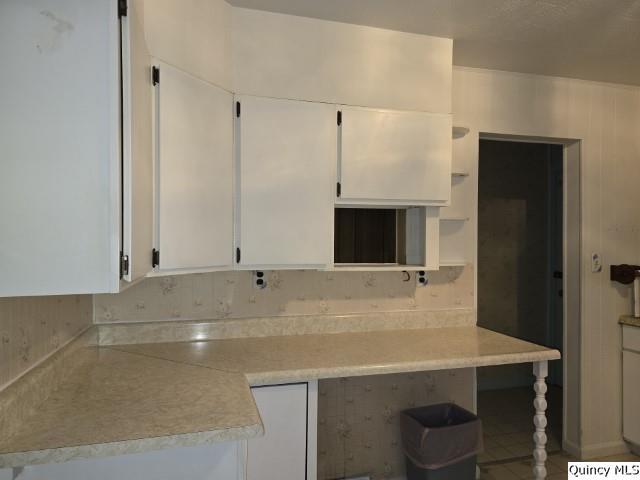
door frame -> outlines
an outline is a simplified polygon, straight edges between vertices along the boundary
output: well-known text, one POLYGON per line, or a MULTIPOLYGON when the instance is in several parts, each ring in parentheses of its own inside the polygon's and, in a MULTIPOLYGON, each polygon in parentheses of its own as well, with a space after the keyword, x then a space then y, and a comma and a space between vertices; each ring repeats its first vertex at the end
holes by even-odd
MULTIPOLYGON (((584 369, 582 367, 583 338, 581 324, 582 283, 581 278, 581 235, 582 227, 581 210, 581 139, 575 139, 518 135, 490 132, 478 132, 478 147, 480 140, 554 144, 563 146, 563 225, 562 229, 563 241, 563 345, 562 360, 563 382, 563 413, 562 446, 564 450, 579 457, 580 453, 582 421, 582 390, 584 369)), ((475 263, 477 266, 477 241, 475 241, 475 263)), ((479 148, 476 164, 479 168, 479 148)), ((477 292, 477 267, 475 271, 477 292)), ((476 184, 476 202, 478 192, 476 184)), ((478 233, 476 221, 476 239, 478 233)))

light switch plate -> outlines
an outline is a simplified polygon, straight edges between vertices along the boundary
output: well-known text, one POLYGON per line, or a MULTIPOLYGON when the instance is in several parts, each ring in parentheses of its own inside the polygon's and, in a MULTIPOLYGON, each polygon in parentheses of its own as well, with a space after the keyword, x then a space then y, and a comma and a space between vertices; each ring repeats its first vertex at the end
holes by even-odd
POLYGON ((598 253, 593 253, 591 257, 591 269, 593 273, 598 273, 602 271, 602 263, 600 257, 598 253))

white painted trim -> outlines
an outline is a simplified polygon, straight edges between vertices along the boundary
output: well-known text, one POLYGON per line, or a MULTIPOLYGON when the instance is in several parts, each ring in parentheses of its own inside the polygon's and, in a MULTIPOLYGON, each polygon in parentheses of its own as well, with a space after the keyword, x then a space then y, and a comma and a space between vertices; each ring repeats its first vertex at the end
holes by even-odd
MULTIPOLYGON (((584 296, 581 272, 582 233, 582 173, 581 169, 582 155, 581 149, 582 145, 580 139, 558 138, 517 135, 483 132, 478 133, 478 146, 481 139, 515 142, 550 143, 564 146, 563 159, 563 288, 565 294, 563 298, 563 382, 563 439, 567 439, 570 426, 575 430, 580 432, 583 424, 582 412, 575 414, 578 425, 569 424, 574 420, 567 417, 568 407, 568 394, 578 395, 578 405, 582 405, 583 397, 582 388, 584 384, 583 377, 588 374, 584 371, 582 360, 584 348, 584 335, 582 334, 581 321, 582 300, 584 296), (578 352, 572 352, 572 362, 581 362, 577 378, 571 379, 568 370, 569 335, 567 335, 570 320, 579 331, 579 343, 578 352), (579 298, 575 299, 569 308, 568 294, 571 290, 569 283, 570 277, 578 282, 573 284, 579 292, 579 298), (577 208, 578 213, 577 224, 568 225, 568 212, 571 208, 577 208), (569 174, 573 171, 578 178, 573 179, 578 188, 570 199, 569 174), (568 233, 570 229, 578 233, 570 246, 568 243, 568 233), (569 260, 570 254, 576 261, 578 271, 574 271, 569 260), (578 394, 575 386, 571 385, 574 381, 577 386, 578 394)), ((475 224, 475 267, 474 271, 475 281, 475 292, 477 293, 477 263, 478 256, 477 227, 478 203, 476 200, 475 224)), ((478 199, 479 176, 477 176, 475 198, 478 199)), ((479 150, 478 148, 476 167, 479 168, 479 150)), ((474 299, 477 317, 477 294, 474 299)))
POLYGON ((317 440, 318 410, 318 380, 312 380, 307 383, 307 466, 307 480, 317 480, 317 440))
MULTIPOLYGON (((624 440, 620 440, 612 442, 608 442, 581 447, 575 448, 576 446, 572 444, 568 445, 574 451, 566 450, 571 454, 576 456, 582 460, 586 460, 621 454, 627 453, 629 452, 629 448, 624 440)), ((565 447, 565 443, 563 440, 563 448, 565 447)))
POLYGON ((0 386, 0 394, 5 389, 22 378, 33 370, 39 367, 68 346, 92 329, 94 326, 93 324, 85 327, 76 334, 74 335, 65 342, 55 349, 47 354, 25 370, 20 373, 19 375, 0 386))

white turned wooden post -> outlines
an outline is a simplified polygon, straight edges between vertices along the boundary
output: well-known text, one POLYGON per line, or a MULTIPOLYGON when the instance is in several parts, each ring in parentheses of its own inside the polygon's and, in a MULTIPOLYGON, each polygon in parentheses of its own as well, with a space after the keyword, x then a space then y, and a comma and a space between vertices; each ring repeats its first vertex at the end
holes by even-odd
POLYGON ((534 390, 536 395, 534 401, 535 414, 534 418, 535 432, 533 436, 534 444, 534 449, 533 456, 534 460, 533 467, 533 472, 535 480, 545 479, 547 475, 547 471, 545 465, 547 457, 546 447, 547 437, 545 430, 547 423, 545 412, 547 408, 547 403, 545 396, 547 389, 545 379, 548 375, 548 361, 541 361, 533 363, 533 372, 536 378, 534 385, 534 390))

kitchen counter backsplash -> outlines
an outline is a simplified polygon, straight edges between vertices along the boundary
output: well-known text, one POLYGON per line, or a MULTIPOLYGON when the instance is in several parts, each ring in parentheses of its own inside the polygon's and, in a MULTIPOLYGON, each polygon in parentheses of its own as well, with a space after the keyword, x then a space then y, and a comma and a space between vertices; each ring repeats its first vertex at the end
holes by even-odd
POLYGON ((79 295, 77 296, 53 296, 0 298, 0 391, 12 381, 73 338, 92 323, 91 295, 79 295))
POLYGON ((448 267, 428 274, 429 284, 424 287, 416 287, 415 273, 411 272, 410 281, 405 281, 407 275, 402 272, 329 272, 307 271, 266 271, 267 287, 263 289, 253 287, 253 272, 221 272, 149 278, 118 294, 94 295, 95 323, 140 322, 170 320, 196 320, 291 315, 343 314, 408 310, 436 310, 474 307, 474 273, 472 265, 464 267, 448 267))

